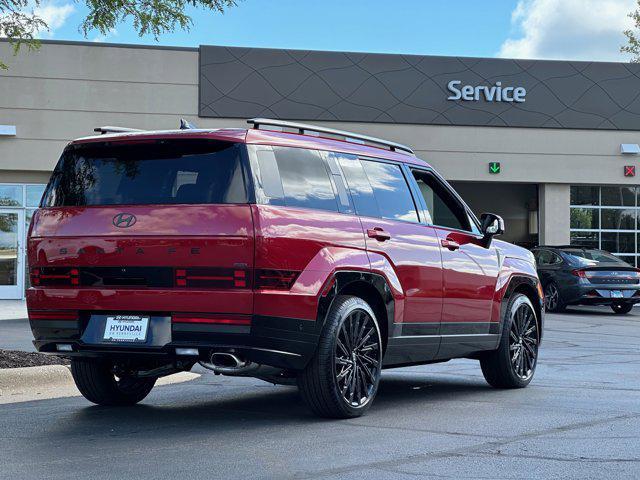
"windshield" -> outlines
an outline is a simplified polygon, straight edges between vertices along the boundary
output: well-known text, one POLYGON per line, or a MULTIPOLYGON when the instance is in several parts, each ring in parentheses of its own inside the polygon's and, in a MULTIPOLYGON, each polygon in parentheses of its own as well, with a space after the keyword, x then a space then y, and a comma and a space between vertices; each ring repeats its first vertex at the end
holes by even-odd
POLYGON ((53 174, 42 201, 42 207, 109 205, 183 204, 209 204, 246 203, 247 199, 239 145, 234 143, 206 140, 179 140, 133 144, 90 144, 70 149, 64 152, 53 174))
POLYGON ((562 251, 571 263, 583 266, 593 266, 602 263, 615 263, 627 266, 628 264, 611 254, 602 250, 584 249, 575 248, 577 249, 566 249, 562 251))

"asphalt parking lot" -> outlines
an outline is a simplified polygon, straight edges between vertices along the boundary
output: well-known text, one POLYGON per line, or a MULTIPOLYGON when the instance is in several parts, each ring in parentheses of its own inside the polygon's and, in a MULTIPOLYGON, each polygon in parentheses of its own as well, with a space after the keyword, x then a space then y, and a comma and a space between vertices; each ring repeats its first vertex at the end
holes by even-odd
POLYGON ((494 391, 485 383, 476 361, 458 360, 443 364, 385 371, 375 407, 363 418, 347 421, 316 420, 305 408, 293 387, 272 386, 257 380, 227 378, 206 374, 193 382, 157 388, 139 407, 113 409, 92 406, 80 397, 0 405, 0 478, 96 479, 149 478, 159 479, 234 478, 369 478, 373 479, 454 478, 640 478, 640 311, 624 316, 615 316, 605 309, 584 309, 565 314, 547 316, 546 333, 536 378, 527 390, 494 391))

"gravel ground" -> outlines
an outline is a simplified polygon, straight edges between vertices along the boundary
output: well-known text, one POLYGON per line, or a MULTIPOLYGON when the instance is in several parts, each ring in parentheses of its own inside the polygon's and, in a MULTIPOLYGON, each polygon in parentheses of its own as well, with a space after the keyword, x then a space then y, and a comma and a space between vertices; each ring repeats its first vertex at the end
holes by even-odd
POLYGON ((32 353, 10 350, 0 350, 0 369, 26 367, 49 365, 69 365, 70 363, 68 359, 62 357, 37 353, 32 353))

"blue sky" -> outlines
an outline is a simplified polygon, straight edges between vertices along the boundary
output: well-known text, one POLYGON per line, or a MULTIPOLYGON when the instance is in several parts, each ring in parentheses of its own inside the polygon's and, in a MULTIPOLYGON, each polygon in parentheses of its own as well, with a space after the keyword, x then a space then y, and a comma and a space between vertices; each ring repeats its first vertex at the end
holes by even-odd
POLYGON ((161 37, 157 43, 152 37, 138 37, 131 25, 123 24, 104 38, 94 31, 85 39, 77 30, 86 11, 82 4, 67 0, 45 0, 51 33, 43 33, 42 38, 188 46, 204 44, 325 50, 333 50, 468 56, 610 60, 623 60, 618 48, 624 39, 621 32, 631 24, 625 15, 634 8, 635 0, 458 0, 454 2, 441 0, 245 0, 222 15, 209 11, 189 10, 195 23, 190 32, 178 32, 161 37))

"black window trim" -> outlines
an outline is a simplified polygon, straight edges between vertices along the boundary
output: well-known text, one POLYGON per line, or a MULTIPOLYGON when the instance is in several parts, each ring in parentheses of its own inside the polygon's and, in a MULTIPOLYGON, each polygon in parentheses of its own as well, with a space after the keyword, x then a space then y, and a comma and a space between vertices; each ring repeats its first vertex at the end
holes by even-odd
POLYGON ((446 230, 468 234, 478 239, 482 238, 482 233, 479 234, 469 230, 459 229, 434 224, 418 186, 412 171, 419 171, 430 175, 460 203, 469 218, 470 222, 473 222, 481 233, 480 221, 462 198, 448 183, 441 175, 432 168, 428 168, 414 165, 403 164, 411 180, 413 194, 416 195, 424 212, 423 217, 430 220, 429 222, 423 222, 423 224, 436 228, 440 228, 446 230))

